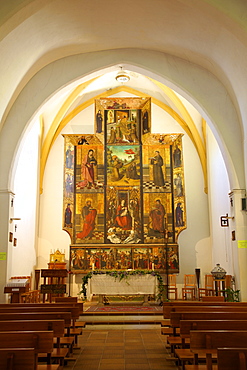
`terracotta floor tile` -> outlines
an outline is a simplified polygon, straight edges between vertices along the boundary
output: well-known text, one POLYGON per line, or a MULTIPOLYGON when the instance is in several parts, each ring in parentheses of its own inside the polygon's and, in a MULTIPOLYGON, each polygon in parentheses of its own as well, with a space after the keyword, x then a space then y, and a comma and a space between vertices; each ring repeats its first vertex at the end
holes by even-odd
POLYGON ((102 330, 93 329, 83 333, 79 340, 78 344, 82 349, 74 351, 74 355, 77 359, 76 363, 70 362, 68 365, 68 370, 154 370, 178 370, 174 363, 165 361, 168 354, 166 347, 166 337, 160 334, 160 330, 152 329, 142 329, 130 326, 135 329, 124 329, 123 326, 120 330, 118 325, 109 325, 102 330))
POLYGON ((137 364, 131 363, 133 364, 126 364, 125 366, 125 370, 150 370, 150 368, 149 364, 137 364))

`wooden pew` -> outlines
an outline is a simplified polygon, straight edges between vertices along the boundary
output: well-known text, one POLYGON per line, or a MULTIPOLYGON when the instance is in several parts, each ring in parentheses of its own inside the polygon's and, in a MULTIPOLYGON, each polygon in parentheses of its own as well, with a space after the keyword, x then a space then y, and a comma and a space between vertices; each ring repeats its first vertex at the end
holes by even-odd
MULTIPOLYGON (((196 331, 191 331, 190 338, 190 347, 191 351, 194 355, 194 364, 197 365, 199 356, 206 356, 206 370, 212 370, 212 357, 213 355, 217 357, 217 349, 222 347, 241 348, 246 348, 247 336, 247 331, 221 330, 216 330, 212 331, 208 330, 200 330, 196 331)), ((187 370, 193 370, 193 365, 185 369, 187 370)))
POLYGON ((237 307, 247 307, 247 302, 219 302, 209 301, 205 302, 199 301, 177 301, 175 302, 164 302, 163 305, 163 315, 164 319, 170 319, 170 314, 172 310, 173 307, 184 307, 185 311, 187 306, 194 306, 198 307, 198 312, 202 307, 211 306, 216 306, 214 305, 228 307, 232 306, 237 307))
POLYGON ((68 302, 47 303, 14 303, 4 304, 0 304, 0 307, 4 306, 7 307, 7 306, 12 307, 66 307, 75 307, 79 308, 79 314, 82 315, 83 313, 83 302, 70 302, 66 301, 68 302))
MULTIPOLYGON (((168 341, 171 347, 171 353, 173 353, 176 347, 186 348, 190 343, 190 331, 193 330, 236 330, 234 331, 243 330, 247 330, 247 320, 180 320, 180 336, 175 337, 171 337, 168 341)), ((178 350, 176 353, 179 354, 178 350)), ((185 354, 185 351, 182 352, 185 354)), ((180 356, 181 358, 181 353, 180 356)))
MULTIPOLYGON (((33 326, 31 330, 37 330, 38 327, 47 326, 49 330, 54 329, 55 332, 51 331, 53 339, 55 336, 58 344, 58 348, 54 348, 49 356, 47 356, 47 353, 43 351, 37 356, 49 362, 49 358, 58 360, 63 367, 69 352, 72 353, 73 343, 73 338, 72 341, 71 348, 60 348, 60 344, 63 343, 64 331, 64 327, 70 330, 71 320, 71 313, 69 312, 52 313, 46 312, 38 312, 22 313, 18 312, 16 313, 0 313, 0 326, 4 327, 7 321, 13 321, 15 324, 17 320, 21 322, 18 327, 21 331, 23 326, 27 328, 30 324, 31 321, 33 326)), ((67 345, 69 341, 68 338, 64 339, 67 345)), ((13 328, 13 324, 9 323, 9 327, 13 328)), ((38 370, 42 370, 41 365, 39 365, 40 369, 38 370)), ((54 342, 54 340, 51 341, 54 342)))
POLYGON ((0 332, 0 349, 19 348, 34 348, 35 358, 35 370, 37 367, 37 358, 38 354, 44 352, 48 355, 48 360, 53 350, 53 331, 10 331, 12 332, 7 331, 5 332, 0 332))
POLYGON ((206 312, 223 312, 221 311, 230 312, 247 312, 247 306, 239 307, 238 305, 237 307, 233 306, 221 306, 214 305, 210 306, 202 306, 198 308, 199 307, 193 306, 186 306, 186 308, 180 306, 172 308, 171 312, 185 312, 183 311, 190 312, 197 312, 201 311, 206 312))
POLYGON ((184 339, 189 338, 190 338, 190 331, 193 330, 233 330, 237 331, 246 330, 247 332, 247 320, 181 320, 180 323, 180 336, 182 340, 182 344, 184 339))
MULTIPOLYGON (((21 305, 15 306, 11 304, 9 305, 0 305, 0 313, 5 312, 43 312, 59 312, 70 312, 71 314, 72 324, 72 328, 69 329, 69 334, 67 329, 66 336, 75 338, 74 339, 74 341, 77 348, 78 338, 78 336, 82 334, 82 329, 76 328, 75 327, 75 323, 77 319, 78 319, 80 314, 80 310, 79 307, 71 307, 68 305, 65 307, 61 305, 57 306, 55 305, 51 305, 43 304, 43 306, 35 306, 37 305, 31 306, 21 305)), ((67 339, 67 344, 70 348, 72 351, 73 342, 72 344, 72 339, 67 339)), ((65 344, 66 344, 66 338, 61 341, 65 344)))
POLYGON ((64 320, 8 320, 4 321, 0 321, 0 332, 7 331, 52 331, 54 337, 59 339, 63 337, 64 335, 64 320))
POLYGON ((35 355, 34 348, 4 348, 6 349, 1 348, 0 351, 0 364, 2 370, 12 370, 16 369, 21 370, 34 370, 35 368, 35 355))
MULTIPOLYGON (((86 323, 81 321, 76 328, 75 326, 76 322, 79 317, 83 312, 83 303, 81 302, 78 303, 74 302, 61 303, 52 303, 30 304, 0 304, 0 312, 4 311, 8 312, 16 312, 14 310, 28 311, 31 310, 35 312, 42 310, 42 312, 46 311, 53 312, 70 311, 72 314, 72 327, 68 335, 66 332, 66 335, 74 337, 75 343, 75 348, 79 348, 77 346, 78 340, 78 336, 82 334, 82 328, 85 327, 86 323), (12 310, 13 311, 8 311, 8 309, 12 310)), ((68 298, 77 298, 75 297, 65 297, 68 298)), ((64 299, 63 297, 60 298, 64 299)))
POLYGON ((247 368, 247 348, 218 348, 217 350, 218 366, 218 370, 246 370, 247 368))
POLYGON ((171 312, 171 316, 170 323, 174 331, 174 337, 176 334, 176 328, 180 328, 180 321, 183 320, 233 320, 231 319, 238 320, 247 320, 247 311, 241 312, 224 311, 218 312, 220 311, 212 312, 204 312, 202 311, 198 312, 192 311, 190 312, 171 312))

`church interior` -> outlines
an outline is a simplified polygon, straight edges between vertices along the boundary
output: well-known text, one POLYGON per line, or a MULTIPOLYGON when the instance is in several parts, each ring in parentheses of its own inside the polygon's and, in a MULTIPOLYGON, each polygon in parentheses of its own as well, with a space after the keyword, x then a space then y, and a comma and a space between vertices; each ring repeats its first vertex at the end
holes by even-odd
MULTIPOLYGON (((246 150, 247 106, 245 102, 247 81, 247 3, 242 0, 162 0, 109 1, 59 0, 17 0, 0 4, 0 98, 0 287, 1 304, 9 304, 15 295, 18 303, 20 294, 13 294, 13 280, 30 278, 28 289, 39 294, 39 302, 45 302, 40 289, 45 282, 51 283, 51 274, 42 275, 40 271, 64 269, 68 275, 53 275, 65 287, 57 293, 85 300, 84 308, 90 306, 83 291, 83 280, 99 272, 132 273, 144 269, 149 276, 157 274, 164 282, 166 300, 175 299, 171 289, 172 279, 176 281, 176 299, 186 300, 185 276, 194 275, 196 294, 188 299, 200 299, 200 290, 206 289, 206 277, 222 268, 228 278, 212 288, 237 290, 240 302, 247 302, 247 255, 246 150)), ((99 291, 99 302, 106 293, 99 291)), ((135 370, 125 364, 125 370, 135 370)))

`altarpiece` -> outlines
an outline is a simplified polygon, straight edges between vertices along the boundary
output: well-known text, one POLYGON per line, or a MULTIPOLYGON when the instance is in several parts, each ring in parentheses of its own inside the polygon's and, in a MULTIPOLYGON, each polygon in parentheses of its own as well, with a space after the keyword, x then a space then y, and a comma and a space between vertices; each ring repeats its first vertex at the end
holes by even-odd
POLYGON ((179 257, 177 240, 180 232, 186 228, 186 217, 183 160, 182 141, 182 134, 151 134, 151 98, 103 98, 95 100, 95 134, 64 135, 64 166, 63 229, 68 232, 71 238, 70 255, 70 268, 73 273, 84 273, 96 269, 104 270, 117 269, 153 269, 161 271, 179 272, 179 257))

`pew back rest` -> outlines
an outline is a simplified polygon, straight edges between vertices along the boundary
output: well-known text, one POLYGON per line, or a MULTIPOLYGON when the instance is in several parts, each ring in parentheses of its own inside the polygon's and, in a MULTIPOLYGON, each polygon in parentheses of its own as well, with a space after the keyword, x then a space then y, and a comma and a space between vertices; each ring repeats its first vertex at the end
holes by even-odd
POLYGON ((35 353, 51 353, 53 350, 53 331, 12 331, 10 332, 0 332, 0 348, 34 348, 35 353))
POLYGON ((217 352, 218 364, 218 370, 246 370, 247 368, 247 348, 218 348, 217 352))
POLYGON ((198 307, 194 306, 186 306, 185 308, 181 306, 175 307, 172 308, 171 312, 185 312, 183 311, 190 312, 202 311, 205 312, 222 312, 220 311, 229 312, 247 312, 247 306, 242 307, 236 306, 227 306, 229 307, 223 306, 214 305, 210 306, 201 306, 198 310, 198 307))
POLYGON ((64 335, 64 328, 65 330, 64 320, 15 320, 11 321, 10 320, 6 321, 0 321, 0 332, 3 331, 53 331, 54 338, 55 337, 63 337, 64 335))
POLYGON ((179 327, 180 325, 180 321, 183 320, 232 320, 233 318, 236 320, 247 320, 247 312, 196 312, 192 311, 190 312, 171 312, 171 314, 170 325, 175 328, 179 327))
MULTIPOLYGON (((163 305, 163 317, 167 319, 169 319, 173 307, 177 307, 180 306, 184 307, 185 311, 187 306, 194 306, 198 307, 198 312, 201 308, 200 307, 216 305, 216 303, 214 302, 191 301, 179 301, 177 302, 164 302, 163 305)), ((217 306, 223 306, 227 307, 231 306, 240 307, 247 307, 247 302, 217 302, 217 306)))
POLYGON ((209 349, 216 349, 222 347, 237 347, 242 348, 246 347, 247 339, 247 331, 222 330, 200 330, 196 331, 190 331, 190 350, 209 349))
POLYGON ((0 364, 2 370, 34 370, 35 368, 35 357, 34 348, 7 348, 5 349, 1 348, 0 351, 0 364))
POLYGON ((189 337, 190 337, 190 331, 193 330, 236 330, 234 331, 243 330, 247 330, 247 320, 181 320, 180 323, 180 336, 184 338, 189 337))
MULTIPOLYGON (((24 308, 31 307, 42 307, 40 308, 46 307, 44 308, 53 307, 58 307, 58 310, 63 307, 64 308, 71 308, 76 307, 74 308, 79 308, 79 314, 82 314, 83 312, 83 302, 74 302, 64 301, 66 302, 48 303, 18 303, 4 304, 0 304, 0 308, 3 307, 20 307, 26 307, 24 308)), ((71 298, 70 297, 67 297, 67 298, 71 298)), ((75 297, 71 297, 72 298, 74 298, 75 297)))
POLYGON ((75 320, 79 318, 80 314, 79 308, 77 307, 55 307, 57 306, 51 307, 52 306, 46 307, 24 307, 26 306, 19 307, 6 307, 0 306, 0 313, 9 312, 55 312, 55 313, 59 311, 60 312, 71 312, 71 318, 75 320))
POLYGON ((31 313, 24 312, 26 313, 20 312, 16 312, 18 313, 0 313, 0 321, 13 320, 64 320, 64 324, 66 328, 70 328, 71 324, 71 313, 69 312, 56 312, 58 313, 50 312, 29 312, 31 313))

